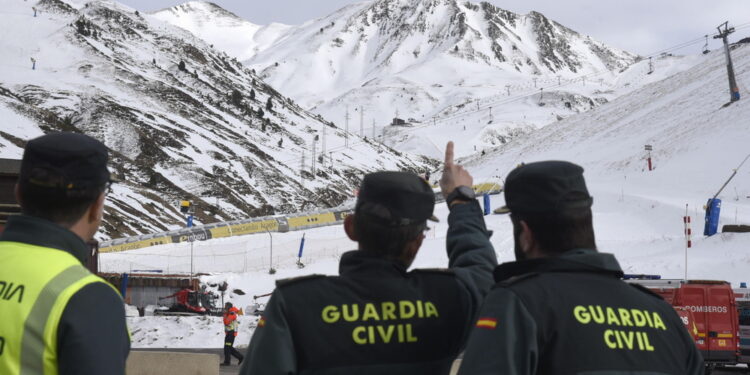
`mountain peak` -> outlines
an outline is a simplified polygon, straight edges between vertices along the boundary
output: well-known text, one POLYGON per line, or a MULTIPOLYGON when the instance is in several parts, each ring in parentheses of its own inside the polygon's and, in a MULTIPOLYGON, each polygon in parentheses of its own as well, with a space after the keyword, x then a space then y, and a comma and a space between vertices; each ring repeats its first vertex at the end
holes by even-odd
POLYGON ((221 18, 227 18, 239 21, 246 21, 232 12, 210 1, 194 0, 172 7, 159 10, 152 13, 156 15, 166 13, 170 13, 176 16, 186 15, 190 15, 194 17, 206 17, 210 19, 221 18))

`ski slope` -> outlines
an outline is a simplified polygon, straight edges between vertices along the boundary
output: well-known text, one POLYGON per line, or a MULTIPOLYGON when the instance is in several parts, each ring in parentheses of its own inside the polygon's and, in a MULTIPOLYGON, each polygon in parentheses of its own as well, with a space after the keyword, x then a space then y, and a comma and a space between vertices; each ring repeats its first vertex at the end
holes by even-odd
MULTIPOLYGON (((750 46, 740 46, 733 51, 735 68, 744 99, 722 109, 729 97, 723 55, 713 55, 688 70, 644 87, 598 108, 541 129, 487 152, 483 157, 468 158, 460 161, 478 180, 505 176, 516 164, 548 159, 570 160, 583 166, 594 202, 594 224, 599 251, 615 254, 626 273, 658 274, 665 278, 682 278, 685 274, 685 242, 682 218, 686 213, 692 217, 693 245, 688 251, 687 277, 691 279, 717 279, 730 281, 734 286, 750 279, 750 234, 720 234, 710 237, 702 236, 702 205, 715 194, 736 167, 750 152, 750 95, 745 84, 750 82, 750 46), (654 171, 646 171, 644 144, 653 144, 654 171)), ((252 305, 254 296, 271 292, 277 279, 316 273, 336 275, 340 254, 355 247, 346 237, 341 226, 307 230, 302 270, 295 266, 302 232, 249 236, 194 243, 194 270, 209 273, 200 279, 211 286, 227 280, 230 290, 241 289, 244 295, 230 293, 225 297, 239 306, 252 305), (271 240, 273 244, 273 265, 269 261, 271 240), (279 271, 273 275, 267 273, 271 265, 279 271)), ((133 269, 153 268, 173 272, 190 272, 190 244, 162 246, 124 253, 101 255, 103 271, 127 272, 133 269)), ((750 162, 742 168, 719 196, 723 204, 720 224, 750 224, 750 162)), ((136 332, 134 346, 201 346, 200 336, 220 329, 220 324, 208 324, 201 318, 181 318, 177 335, 166 332, 158 339, 136 332)), ((435 214, 442 220, 429 231, 413 267, 443 267, 448 264, 444 248, 448 211, 444 204, 438 204, 435 214)), ((500 262, 513 261, 513 241, 510 221, 506 216, 492 215, 485 218, 489 230, 495 231, 491 240, 500 262)), ((134 328, 176 324, 173 318, 130 318, 134 328)), ((244 332, 238 339, 238 345, 247 345, 255 318, 244 317, 244 332)), ((501 196, 493 196, 492 207, 504 204, 501 196)), ((459 143, 464 140, 456 133, 453 138, 459 143)), ((209 339, 205 346, 215 345, 209 339)))

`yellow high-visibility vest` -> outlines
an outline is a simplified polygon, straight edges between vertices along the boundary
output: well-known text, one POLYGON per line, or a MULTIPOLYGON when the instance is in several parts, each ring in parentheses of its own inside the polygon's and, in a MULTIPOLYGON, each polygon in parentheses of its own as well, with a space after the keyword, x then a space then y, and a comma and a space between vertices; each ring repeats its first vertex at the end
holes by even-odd
POLYGON ((65 308, 71 297, 85 286, 94 283, 106 281, 88 271, 74 256, 67 252, 18 242, 0 241, 0 375, 58 375, 57 340, 58 326, 65 308))

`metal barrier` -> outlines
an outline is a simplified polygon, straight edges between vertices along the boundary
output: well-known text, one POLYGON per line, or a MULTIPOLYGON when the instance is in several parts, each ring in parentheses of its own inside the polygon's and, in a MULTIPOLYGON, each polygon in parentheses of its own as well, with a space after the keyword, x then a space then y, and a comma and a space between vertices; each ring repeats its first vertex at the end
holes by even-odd
MULTIPOLYGON (((354 209, 353 204, 341 207, 304 213, 285 215, 278 215, 216 223, 164 232, 148 234, 117 239, 102 242, 99 249, 100 253, 119 252, 140 249, 163 244, 189 242, 267 232, 287 232, 340 224, 346 216, 352 213, 354 209)), ((500 184, 495 182, 487 182, 474 185, 473 187, 477 195, 488 194, 499 194, 502 190, 500 184)), ((438 191, 436 195, 437 202, 442 200, 442 194, 438 191)))

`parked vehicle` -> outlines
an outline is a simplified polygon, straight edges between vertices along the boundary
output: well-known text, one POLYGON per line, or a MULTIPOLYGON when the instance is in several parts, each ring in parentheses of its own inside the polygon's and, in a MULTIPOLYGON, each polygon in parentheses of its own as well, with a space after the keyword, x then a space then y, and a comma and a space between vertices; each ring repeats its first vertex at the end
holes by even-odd
MULTIPOLYGON (((696 343, 706 363, 708 374, 713 368, 750 362, 748 356, 741 356, 740 349, 740 307, 736 301, 735 292, 727 281, 705 280, 679 280, 661 279, 657 276, 639 275, 641 276, 625 276, 626 281, 644 286, 662 297, 668 302, 673 305, 678 312, 686 310, 690 312, 695 327, 686 326, 695 337, 696 343)), ((747 314, 750 314, 750 305, 748 307, 747 314)))
POLYGON ((750 288, 749 290, 744 283, 740 288, 734 289, 734 292, 737 305, 739 321, 740 351, 740 362, 750 364, 750 288))
POLYGON ((183 315, 220 315, 221 309, 216 307, 216 302, 217 296, 212 293, 203 291, 194 291, 191 289, 186 288, 176 292, 169 296, 161 297, 158 299, 163 299, 174 298, 173 302, 169 309, 164 311, 159 310, 158 314, 163 315, 174 315, 178 314, 183 315))

